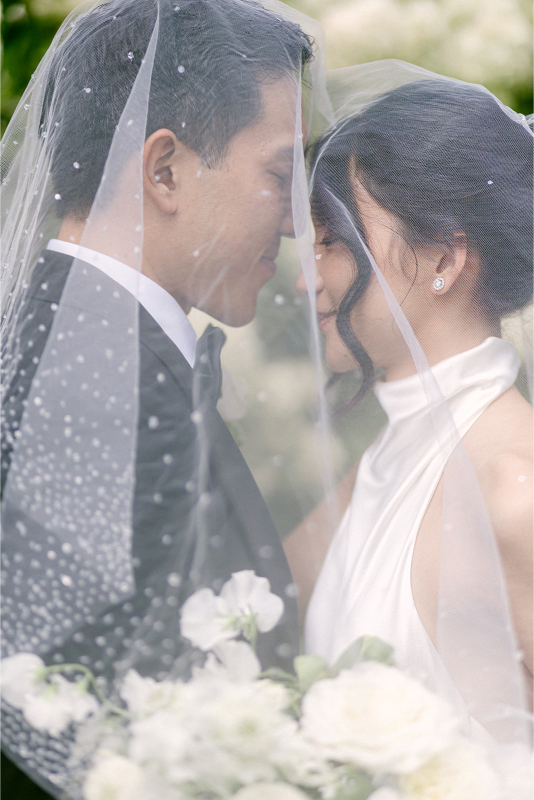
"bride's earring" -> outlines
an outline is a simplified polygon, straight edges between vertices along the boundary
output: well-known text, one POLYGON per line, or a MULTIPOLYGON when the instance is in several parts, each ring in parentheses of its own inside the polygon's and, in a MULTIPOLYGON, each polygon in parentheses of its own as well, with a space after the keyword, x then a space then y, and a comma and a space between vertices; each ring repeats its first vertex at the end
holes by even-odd
POLYGON ((441 277, 436 277, 433 282, 433 288, 437 291, 442 290, 445 284, 445 280, 441 277))

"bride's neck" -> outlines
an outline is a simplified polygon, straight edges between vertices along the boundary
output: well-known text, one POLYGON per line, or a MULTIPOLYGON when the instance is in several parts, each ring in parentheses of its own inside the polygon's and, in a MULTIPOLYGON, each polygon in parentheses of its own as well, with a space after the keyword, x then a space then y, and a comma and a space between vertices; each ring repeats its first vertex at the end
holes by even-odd
MULTIPOLYGON (((481 314, 472 313, 462 317, 451 320, 445 319, 434 316, 415 332, 430 366, 434 365, 450 357, 471 349, 479 345, 491 336, 501 337, 500 324, 498 319, 491 320, 481 314)), ((384 377, 386 381, 396 380, 413 374, 417 371, 407 346, 405 346, 397 359, 384 368, 384 377)))

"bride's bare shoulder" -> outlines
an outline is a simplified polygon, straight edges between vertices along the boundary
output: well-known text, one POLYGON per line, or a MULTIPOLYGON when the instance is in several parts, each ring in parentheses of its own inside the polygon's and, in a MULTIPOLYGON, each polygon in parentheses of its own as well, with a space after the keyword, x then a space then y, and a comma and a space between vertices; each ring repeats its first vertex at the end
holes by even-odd
POLYGON ((532 686, 533 623, 532 618, 534 490, 533 413, 530 405, 513 386, 493 403, 474 425, 474 456, 473 461, 485 499, 500 551, 516 631, 521 648, 525 654, 524 660, 528 685, 532 686))
POLYGON ((466 440, 488 507, 493 526, 501 545, 508 544, 517 547, 522 541, 525 545, 532 542, 534 479, 534 432, 532 407, 513 386, 491 404, 466 436, 466 440))

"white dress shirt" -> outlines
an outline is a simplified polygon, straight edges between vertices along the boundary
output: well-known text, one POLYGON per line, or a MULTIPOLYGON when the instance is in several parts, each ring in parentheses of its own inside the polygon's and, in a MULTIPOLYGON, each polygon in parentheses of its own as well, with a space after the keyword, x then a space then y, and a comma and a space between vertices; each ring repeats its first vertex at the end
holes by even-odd
POLYGON ((176 300, 164 289, 154 281, 138 271, 111 257, 74 243, 52 238, 47 245, 47 249, 80 259, 100 270, 131 293, 153 318, 180 351, 191 367, 194 367, 196 347, 196 334, 184 311, 176 300))

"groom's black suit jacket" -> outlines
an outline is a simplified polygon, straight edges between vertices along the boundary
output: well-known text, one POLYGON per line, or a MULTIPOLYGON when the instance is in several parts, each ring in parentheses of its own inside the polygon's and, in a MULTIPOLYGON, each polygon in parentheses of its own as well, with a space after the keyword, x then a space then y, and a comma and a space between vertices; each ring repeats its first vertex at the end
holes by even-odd
MULTIPOLYGON (((142 595, 146 581, 157 592, 154 581, 179 567, 184 582, 183 595, 188 595, 187 573, 191 566, 196 542, 190 531, 193 510, 199 496, 191 488, 191 479, 195 477, 198 454, 197 427, 191 418, 193 410, 193 371, 179 350, 145 309, 139 305, 139 406, 135 491, 133 509, 133 555, 136 566, 137 596, 142 595), (155 416, 159 423, 155 430, 147 421, 155 416)), ((271 635, 259 636, 266 643, 261 653, 264 665, 288 666, 291 648, 278 645, 297 646, 296 604, 286 593, 291 577, 278 535, 264 501, 234 440, 212 401, 201 396, 205 438, 209 449, 208 483, 202 490, 210 496, 210 510, 202 523, 208 526, 207 545, 197 586, 213 586, 217 590, 236 570, 253 569, 270 580, 273 591, 283 598, 287 610, 283 620, 271 635)), ((43 251, 43 262, 37 265, 27 294, 24 321, 20 329, 22 359, 4 402, 6 428, 16 429, 52 325, 55 305, 59 303, 72 261, 71 257, 51 251, 43 251)), ((99 270, 86 264, 87 292, 97 283, 102 297, 117 290, 117 284, 99 270)), ((107 645, 120 650, 120 642, 111 630, 124 623, 118 608, 112 625, 97 623, 98 631, 88 630, 86 638, 94 653, 94 637, 102 631, 108 639, 107 645)), ((84 645, 71 642, 60 649, 70 659, 84 654, 84 645)), ((9 468, 10 446, 6 440, 2 455, 2 484, 9 468)), ((202 365, 203 376, 199 382, 205 385, 210 361, 202 365)), ((218 336, 219 330, 211 329, 207 336, 218 336)), ((8 544, 10 531, 5 529, 4 536, 8 544)))
MULTIPOLYGON (((288 667, 298 645, 296 602, 285 593, 292 580, 276 530, 263 499, 233 438, 209 397, 200 397, 209 447, 208 490, 211 507, 203 522, 209 528, 199 581, 193 583, 186 578, 195 555, 195 531, 191 536, 192 512, 198 498, 190 486, 198 455, 198 430, 191 418, 193 410, 193 371, 182 354, 143 307, 139 306, 139 412, 132 542, 137 592, 130 604, 120 604, 107 610, 92 624, 87 624, 58 649, 61 660, 78 663, 89 652, 94 665, 95 639, 106 640, 101 652, 117 653, 102 661, 101 674, 112 677, 112 664, 119 656, 136 623, 147 611, 153 597, 172 571, 183 575, 180 602, 200 585, 219 588, 232 572, 248 568, 269 579, 273 591, 283 598, 286 610, 281 623, 269 634, 260 635, 259 654, 263 665, 288 667), (147 425, 149 417, 157 417, 160 423, 155 431, 147 425)), ((22 358, 13 381, 4 399, 6 435, 2 452, 2 487, 9 469, 11 449, 9 432, 16 430, 53 322, 55 304, 59 303, 73 258, 46 250, 35 269, 25 301, 24 318, 20 328, 22 358)), ((171 630, 144 632, 152 643, 165 638, 176 640, 172 654, 187 659, 188 646, 178 635, 178 608, 166 619, 171 630)), ((117 284, 92 265, 84 265, 88 290, 95 281, 102 287, 101 296, 117 289, 117 284)), ((139 666, 139 671, 155 673, 159 669, 148 662, 139 666)), ((204 375, 199 383, 206 385, 209 362, 202 366, 204 375)), ((3 529, 8 554, 10 530, 3 529)), ((51 652, 43 656, 48 663, 58 653, 51 652)), ((213 328, 207 335, 216 337, 221 333, 213 328)))

